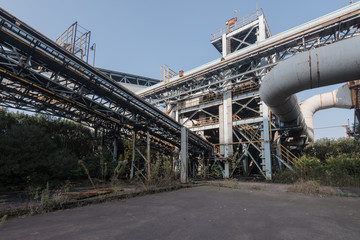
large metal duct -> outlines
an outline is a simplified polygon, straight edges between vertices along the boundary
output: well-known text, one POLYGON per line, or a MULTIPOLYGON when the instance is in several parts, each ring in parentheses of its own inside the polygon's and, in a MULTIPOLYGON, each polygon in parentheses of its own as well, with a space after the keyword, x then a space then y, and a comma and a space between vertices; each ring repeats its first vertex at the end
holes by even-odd
POLYGON ((300 108, 306 124, 307 128, 307 134, 309 141, 313 141, 314 139, 313 120, 313 116, 317 111, 330 108, 344 108, 349 109, 353 107, 352 99, 351 96, 351 92, 348 84, 346 84, 331 92, 321 94, 313 96, 302 102, 300 108))
POLYGON ((356 36, 348 39, 315 49, 296 55, 280 63, 271 70, 263 79, 260 89, 260 97, 270 108, 273 113, 283 122, 291 122, 297 120, 303 123, 303 119, 295 93, 306 90, 354 80, 360 78, 360 36, 356 36))

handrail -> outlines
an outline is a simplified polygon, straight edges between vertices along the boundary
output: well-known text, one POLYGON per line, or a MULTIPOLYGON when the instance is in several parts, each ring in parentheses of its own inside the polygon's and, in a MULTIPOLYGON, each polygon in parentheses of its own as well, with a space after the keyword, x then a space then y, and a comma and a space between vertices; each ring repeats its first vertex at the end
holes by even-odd
POLYGON ((235 30, 238 29, 243 26, 256 20, 258 17, 259 16, 263 14, 263 10, 261 9, 257 9, 256 11, 242 18, 241 18, 233 24, 222 28, 218 30, 211 34, 213 40, 221 36, 225 33, 227 33, 235 30))
POLYGON ((302 171, 304 169, 304 165, 305 165, 303 161, 294 154, 283 145, 279 143, 274 143, 273 146, 274 147, 280 148, 281 154, 281 159, 285 160, 295 167, 302 171))
MULTIPOLYGON (((204 104, 213 102, 219 100, 223 98, 222 94, 215 93, 211 93, 206 95, 179 103, 179 107, 178 105, 179 110, 200 105, 200 104, 204 104)), ((233 96, 237 96, 246 93, 252 92, 258 90, 259 86, 256 84, 252 82, 248 82, 243 84, 232 89, 232 94, 233 96)))
POLYGON ((241 85, 235 87, 232 91, 232 95, 235 96, 240 95, 246 93, 255 91, 259 89, 259 86, 253 82, 248 82, 241 85))
POLYGON ((197 121, 197 122, 193 124, 193 125, 189 127, 190 129, 195 127, 211 125, 219 123, 219 119, 216 115, 216 117, 209 116, 211 117, 205 117, 196 119, 192 119, 192 120, 197 121))
POLYGON ((219 100, 220 100, 224 97, 223 96, 222 94, 212 93, 210 94, 196 98, 182 102, 179 103, 179 109, 182 109, 190 107, 197 106, 201 104, 204 104, 219 100))

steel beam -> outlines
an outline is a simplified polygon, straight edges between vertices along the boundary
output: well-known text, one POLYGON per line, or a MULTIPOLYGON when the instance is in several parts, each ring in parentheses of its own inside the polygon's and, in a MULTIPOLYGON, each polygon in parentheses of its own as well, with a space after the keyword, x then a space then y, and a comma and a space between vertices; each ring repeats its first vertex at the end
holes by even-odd
POLYGON ((181 170, 180 179, 181 183, 187 183, 188 181, 188 130, 184 127, 182 127, 181 130, 181 170))

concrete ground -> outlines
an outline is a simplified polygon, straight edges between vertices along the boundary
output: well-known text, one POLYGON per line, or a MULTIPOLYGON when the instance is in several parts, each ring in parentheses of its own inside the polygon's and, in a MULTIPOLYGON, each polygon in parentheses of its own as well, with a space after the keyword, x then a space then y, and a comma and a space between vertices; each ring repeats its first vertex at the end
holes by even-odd
POLYGON ((0 230, 0 239, 99 239, 243 239, 339 239, 360 239, 360 198, 341 197, 327 196, 329 197, 310 196, 302 194, 277 191, 258 190, 257 188, 241 189, 222 188, 213 185, 192 188, 117 201, 60 211, 19 219, 9 219, 0 230))

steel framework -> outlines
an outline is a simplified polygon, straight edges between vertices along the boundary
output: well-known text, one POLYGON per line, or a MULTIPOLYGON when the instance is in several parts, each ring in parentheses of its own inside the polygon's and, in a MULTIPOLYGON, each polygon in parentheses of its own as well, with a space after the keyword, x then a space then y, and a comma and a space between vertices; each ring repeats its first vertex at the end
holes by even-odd
MULTIPOLYGON (((203 135, 217 147, 219 155, 217 159, 231 160, 236 163, 233 170, 242 163, 245 157, 249 157, 249 162, 245 164, 241 172, 249 172, 249 167, 257 166, 258 172, 271 179, 272 165, 282 164, 290 168, 289 162, 293 161, 295 165, 299 165, 296 156, 289 151, 290 147, 284 147, 280 144, 297 137, 298 127, 296 122, 291 126, 285 126, 276 120, 276 117, 268 114, 267 106, 260 101, 258 90, 262 79, 276 64, 293 56, 298 53, 339 41, 359 34, 360 18, 360 3, 356 3, 344 8, 274 36, 271 36, 262 11, 258 11, 243 20, 237 25, 231 29, 221 30, 221 34, 213 34, 211 43, 222 53, 222 57, 206 64, 184 73, 182 77, 176 76, 167 82, 163 82, 139 92, 140 96, 156 106, 167 108, 174 118, 193 130, 203 135), (232 133, 227 132, 226 127, 232 129, 232 133), (238 139, 233 142, 232 138, 238 139), (231 44, 231 41, 238 44, 231 44)), ((225 178, 229 176, 228 164, 220 164, 225 178)))
POLYGON ((112 70, 105 69, 101 68, 97 68, 101 71, 117 82, 122 83, 128 84, 132 84, 147 87, 152 86, 160 82, 160 80, 147 77, 140 76, 132 74, 125 73, 112 70))
MULTIPOLYGON (((181 125, 171 118, 110 78, 102 72, 86 63, 76 56, 5 11, 0 9, 0 95, 1 103, 6 107, 21 109, 51 114, 73 120, 87 125, 96 129, 100 128, 109 130, 116 136, 131 137, 134 133, 164 146, 180 148, 181 125)), ((212 147, 210 143, 190 131, 188 138, 190 152, 197 153, 207 152, 211 155, 212 147)))

